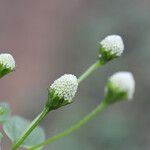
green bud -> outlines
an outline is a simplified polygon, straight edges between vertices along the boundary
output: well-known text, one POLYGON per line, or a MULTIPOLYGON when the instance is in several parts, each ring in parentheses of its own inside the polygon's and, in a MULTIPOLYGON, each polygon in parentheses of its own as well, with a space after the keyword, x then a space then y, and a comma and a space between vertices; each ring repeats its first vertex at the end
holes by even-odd
POLYGON ((55 80, 53 84, 50 87, 48 91, 48 100, 46 106, 50 108, 51 109, 56 109, 62 106, 64 106, 68 104, 72 103, 72 100, 74 97, 78 87, 78 84, 76 76, 70 74, 66 74, 62 76, 59 79, 55 80))
POLYGON ((110 104, 115 102, 124 100, 128 100, 132 99, 135 89, 135 82, 133 76, 130 72, 120 72, 116 73, 110 77, 106 85, 105 92, 105 98, 106 102, 110 104))
POLYGON ((124 49, 124 46, 123 41, 121 37, 117 35, 110 35, 108 36, 100 42, 100 48, 99 53, 100 51, 99 58, 102 63, 105 63, 111 60, 120 56, 121 56, 122 53, 124 49))
POLYGON ((0 54, 0 78, 9 73, 15 70, 15 61, 12 55, 8 54, 0 54))

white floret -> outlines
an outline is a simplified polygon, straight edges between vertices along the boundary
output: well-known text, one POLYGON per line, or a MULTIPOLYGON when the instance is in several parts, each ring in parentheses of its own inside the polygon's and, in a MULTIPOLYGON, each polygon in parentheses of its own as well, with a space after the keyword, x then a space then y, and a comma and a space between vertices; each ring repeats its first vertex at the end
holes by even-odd
POLYGON ((110 35, 108 36, 100 42, 100 43, 103 49, 104 47, 105 51, 107 51, 111 53, 112 54, 116 54, 116 56, 121 56, 122 53, 124 49, 124 44, 122 38, 118 35, 110 35))
POLYGON ((110 79, 110 81, 113 85, 114 86, 120 89, 121 91, 126 92, 127 92, 128 98, 131 99, 132 99, 135 89, 135 81, 133 76, 132 73, 128 72, 118 72, 114 74, 110 77, 109 81, 110 79))
POLYGON ((6 68, 13 70, 15 69, 15 61, 12 55, 11 54, 3 53, 5 54, 0 54, 0 64, 4 65, 6 68))
POLYGON ((77 79, 76 76, 75 76, 71 74, 66 74, 62 76, 56 80, 55 79, 54 83, 49 87, 54 90, 55 94, 57 94, 60 98, 64 98, 64 99, 69 101, 70 102, 71 102, 75 95, 77 91, 78 85, 77 79))

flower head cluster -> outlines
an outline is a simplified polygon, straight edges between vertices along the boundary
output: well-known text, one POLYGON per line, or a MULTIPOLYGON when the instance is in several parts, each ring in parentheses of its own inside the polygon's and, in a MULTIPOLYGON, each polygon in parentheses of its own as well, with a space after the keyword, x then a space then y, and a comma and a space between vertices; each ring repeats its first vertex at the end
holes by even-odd
POLYGON ((118 72, 114 74, 109 78, 106 88, 106 94, 107 96, 112 98, 112 99, 114 98, 113 102, 114 101, 124 99, 132 99, 133 97, 133 96, 135 89, 135 81, 133 76, 132 73, 128 72, 118 72))
POLYGON ((54 90, 56 95, 60 97, 65 99, 66 100, 72 101, 72 100, 74 97, 77 90, 78 84, 76 76, 70 74, 66 74, 62 76, 59 79, 55 80, 53 84, 49 87, 54 90))
POLYGON ((7 53, 3 53, 5 54, 0 54, 0 78, 9 73, 15 70, 15 61, 12 55, 7 53))
POLYGON ((105 59, 105 61, 108 61, 114 58, 121 56, 122 52, 123 54, 124 46, 123 41, 121 37, 118 35, 109 35, 100 42, 101 47, 100 48, 100 54, 103 59, 105 59))
POLYGON ((72 100, 74 97, 77 91, 78 86, 78 82, 76 76, 75 76, 71 74, 66 74, 62 76, 56 80, 54 82, 50 87, 49 90, 49 98, 48 105, 55 108, 59 107, 63 105, 65 105, 72 102, 72 100))
POLYGON ((132 73, 128 72, 120 72, 116 73, 109 78, 111 79, 109 79, 111 83, 112 83, 114 87, 118 88, 120 91, 124 91, 126 92, 129 99, 132 99, 135 89, 135 83, 132 73))
POLYGON ((0 54, 0 64, 4 66, 8 69, 14 70, 15 68, 15 61, 12 55, 11 54, 3 53, 5 54, 0 54))

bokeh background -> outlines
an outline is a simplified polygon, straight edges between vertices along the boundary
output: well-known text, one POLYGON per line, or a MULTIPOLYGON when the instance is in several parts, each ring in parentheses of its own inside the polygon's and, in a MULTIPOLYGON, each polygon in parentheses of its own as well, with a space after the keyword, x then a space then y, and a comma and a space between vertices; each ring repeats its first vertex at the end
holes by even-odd
MULTIPOLYGON (((67 150, 65 149, 77 150, 150 150, 150 102, 149 100, 150 94, 149 90, 150 86, 149 78, 150 74, 150 0, 56 0, 0 0, 0 53, 6 52, 11 53, 15 57, 17 66, 16 71, 0 80, 0 101, 6 101, 10 103, 13 115, 19 115, 31 120, 42 110, 44 104, 47 99, 47 87, 56 79, 65 73, 72 73, 79 77, 83 73, 86 68, 94 62, 98 55, 99 41, 103 39, 106 35, 113 34, 118 34, 123 37, 125 45, 125 50, 122 57, 111 62, 101 69, 96 72, 81 84, 74 102, 72 105, 62 108, 49 114, 47 118, 40 124, 46 131, 48 137, 52 136, 62 131, 76 122, 96 107, 103 98, 104 88, 106 82, 109 76, 118 71, 129 71, 133 72, 136 82, 136 93, 132 102, 128 102, 119 103, 110 107, 101 114, 97 116, 77 131, 70 135, 45 147, 44 150, 67 150)), ((3 150, 7 150, 10 145, 10 141, 5 137, 2 144, 3 150)))

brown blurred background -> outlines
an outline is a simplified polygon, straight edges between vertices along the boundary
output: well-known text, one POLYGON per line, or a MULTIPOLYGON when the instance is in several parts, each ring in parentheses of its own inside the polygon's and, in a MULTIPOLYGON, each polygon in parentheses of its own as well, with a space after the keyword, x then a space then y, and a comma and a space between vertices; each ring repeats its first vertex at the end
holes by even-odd
MULTIPOLYGON (((96 117, 74 133, 46 147, 45 150, 65 150, 67 149, 74 150, 149 150, 150 148, 150 99, 149 101, 150 94, 149 90, 150 86, 149 78, 150 74, 150 19, 150 0, 56 0, 0 0, 0 53, 6 52, 10 53, 15 57, 17 66, 16 71, 0 80, 0 101, 6 101, 10 103, 13 115, 20 115, 31 120, 40 112, 43 107, 44 103, 47 99, 47 87, 56 79, 64 73, 71 73, 78 76, 91 64, 95 61, 98 51, 99 41, 109 34, 118 34, 123 37, 125 45, 125 51, 122 57, 108 64, 81 84, 75 102, 71 105, 50 113, 41 125, 44 127, 48 137, 53 135, 62 131, 80 119, 92 110, 103 98, 103 90, 108 77, 115 72, 125 70, 133 72, 136 80, 136 91, 134 99, 131 103, 122 103, 112 106, 100 115, 96 117)), ((6 141, 3 144, 3 150, 7 150, 6 141)))

